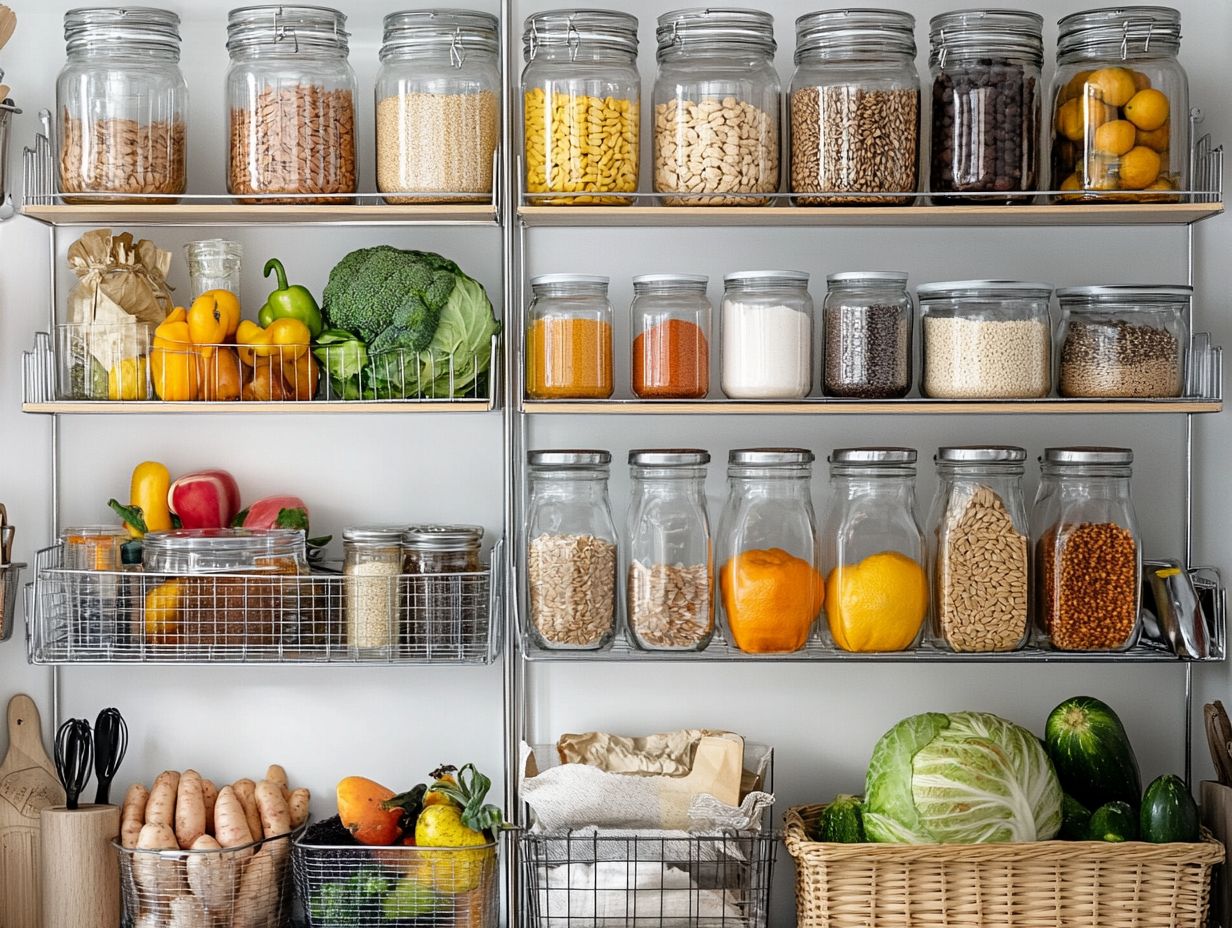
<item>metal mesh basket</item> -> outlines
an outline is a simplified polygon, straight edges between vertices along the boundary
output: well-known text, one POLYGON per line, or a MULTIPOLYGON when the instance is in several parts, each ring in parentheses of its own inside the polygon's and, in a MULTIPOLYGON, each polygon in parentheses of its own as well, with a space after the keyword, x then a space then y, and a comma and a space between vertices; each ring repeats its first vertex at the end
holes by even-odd
POLYGON ((776 843, 774 834, 692 835, 646 832, 635 835, 585 834, 526 834, 520 842, 524 887, 524 924, 532 928, 765 928, 776 843))
POLYGON ((496 843, 474 848, 370 847, 308 845, 297 839, 293 849, 295 883, 309 928, 344 928, 379 925, 388 928, 497 928, 500 915, 498 850, 496 843))
POLYGON ((169 850, 157 851, 124 848, 117 842, 112 842, 119 856, 123 912, 123 928, 158 928, 169 925, 209 926, 213 928, 244 928, 248 926, 279 928, 290 923, 291 869, 289 865, 292 840, 301 830, 244 846, 214 851, 169 850))
POLYGON ((25 564, 16 562, 7 564, 0 564, 0 641, 5 641, 11 636, 13 628, 18 590, 20 585, 20 573, 25 564))

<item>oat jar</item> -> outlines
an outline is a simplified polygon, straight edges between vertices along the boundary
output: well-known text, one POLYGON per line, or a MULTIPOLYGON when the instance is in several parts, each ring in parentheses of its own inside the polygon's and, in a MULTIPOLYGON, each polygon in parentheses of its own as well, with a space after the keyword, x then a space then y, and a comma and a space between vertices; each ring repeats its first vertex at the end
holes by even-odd
POLYGON ((898 205, 910 203, 914 196, 885 196, 913 192, 918 188, 920 84, 915 62, 914 17, 905 12, 851 9, 809 13, 796 20, 795 72, 791 84, 789 105, 791 149, 790 190, 795 194, 824 194, 796 198, 800 205, 898 205))
POLYGON ((457 194, 491 194, 500 122, 499 26, 497 18, 489 13, 449 9, 424 9, 390 13, 384 19, 384 39, 380 54, 381 66, 375 83, 377 188, 383 193, 446 194, 441 196, 405 198, 385 197, 389 203, 460 202, 488 197, 461 197, 457 194))
POLYGON ((607 489, 611 455, 607 450, 541 450, 528 453, 529 499, 525 536, 530 639, 539 647, 550 649, 599 649, 607 647, 614 637, 616 613, 617 536, 611 513, 607 489))
POLYGON ((526 394, 534 399, 607 398, 613 393, 613 312, 608 296, 608 277, 571 274, 552 274, 531 278, 533 299, 528 309, 526 357, 526 394))
POLYGON ((908 274, 901 272, 858 272, 833 273, 827 277, 827 294, 823 308, 823 384, 826 395, 870 399, 901 398, 911 390, 913 305, 906 288, 908 274))
POLYGON ((1047 448, 1041 460, 1041 478, 1031 519, 1034 559, 1035 610, 1041 643, 1063 651, 1113 651, 1127 649, 1135 643, 1139 630, 1141 555, 1137 524, 1130 494, 1133 451, 1119 448, 1047 448))
POLYGON ((344 528, 343 542, 346 631, 346 645, 354 651, 375 651, 386 653, 397 643, 398 630, 402 623, 399 578, 403 571, 402 526, 364 526, 344 528))
POLYGON ((637 17, 611 10, 557 10, 534 14, 526 19, 523 40, 525 67, 522 74, 525 189, 528 194, 570 194, 558 197, 532 197, 532 202, 539 205, 624 205, 633 201, 610 193, 636 193, 638 186, 640 100, 640 77, 637 67, 637 17))
POLYGON ((711 537, 706 505, 705 482, 710 453, 696 449, 636 450, 629 452, 631 498, 627 519, 625 560, 626 570, 626 622, 631 643, 644 650, 702 651, 709 642, 713 631, 713 570, 711 537))
POLYGON ((1179 199, 1175 192, 1187 189, 1190 152, 1190 112, 1187 74, 1177 59, 1181 38, 1180 13, 1175 9, 1151 6, 1130 6, 1092 10, 1068 15, 1059 22, 1057 64, 1052 93, 1052 188, 1063 192, 1058 201, 1071 202, 1089 199, 1165 202, 1179 199))
POLYGON ((764 205, 768 199, 745 195, 777 192, 779 186, 781 85, 773 62, 776 48, 771 14, 745 9, 699 8, 673 11, 659 16, 657 32, 659 68, 654 90, 654 191, 688 195, 664 198, 665 205, 764 205))
POLYGON ((786 653, 801 650, 809 640, 822 605, 823 581, 820 569, 816 522, 811 496, 813 452, 796 448, 750 448, 730 451, 728 465, 729 493, 718 528, 715 563, 719 565, 719 592, 725 633, 731 646, 746 653, 786 653))
POLYGON ((1052 289, 1049 284, 1012 281, 976 280, 925 284, 916 289, 921 311, 922 366, 921 393, 932 398, 969 399, 1037 398, 1047 396, 1051 387, 1050 355, 1051 335, 1049 308, 1052 289))
POLYGON ((809 275, 805 272, 785 270, 736 272, 726 275, 721 317, 722 390, 728 398, 767 399, 800 399, 808 395, 812 380, 812 332, 814 307, 808 288, 809 275))
POLYGON ((270 5, 239 8, 229 13, 227 48, 232 61, 226 77, 229 134, 228 191, 234 194, 315 194, 287 200, 259 200, 253 202, 312 203, 347 202, 338 196, 357 192, 355 125, 356 78, 348 62, 348 36, 343 13, 323 7, 270 5))
POLYGON ((64 30, 68 57, 57 81, 59 187, 69 202, 88 202, 91 198, 74 194, 139 194, 131 200, 109 196, 105 202, 170 202, 150 199, 150 195, 184 193, 186 189, 186 117, 188 94, 179 66, 180 50, 179 15, 166 9, 134 8, 80 8, 65 13, 64 30))
POLYGON ((639 398, 682 399, 704 398, 709 390, 711 305, 706 295, 708 279, 705 275, 657 274, 633 278, 635 296, 630 308, 632 391, 639 398))
POLYGON ((1014 446, 940 447, 935 459, 939 482, 929 521, 930 574, 933 582, 932 637, 939 647, 957 652, 976 653, 1013 651, 1024 645, 1029 629, 1029 527, 1022 486, 1027 451, 1014 446))
POLYGON ((1184 360, 1189 345, 1188 322, 1192 288, 1185 286, 1099 286, 1068 288, 1057 291, 1063 315, 1057 337, 1060 357, 1058 382, 1060 395, 1070 397, 1102 397, 1159 398, 1182 396, 1184 382, 1184 360))

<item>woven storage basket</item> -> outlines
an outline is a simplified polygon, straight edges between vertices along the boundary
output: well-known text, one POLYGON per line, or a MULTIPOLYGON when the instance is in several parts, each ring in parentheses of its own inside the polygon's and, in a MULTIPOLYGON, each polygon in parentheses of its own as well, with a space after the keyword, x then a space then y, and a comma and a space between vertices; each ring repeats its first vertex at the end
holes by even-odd
POLYGON ((824 805, 791 808, 786 815, 785 843, 796 864, 797 928, 1206 928, 1212 871, 1224 858, 1224 847, 1204 832, 1200 842, 1179 844, 1079 842, 1057 841, 1010 844, 950 845, 835 844, 810 841, 805 824, 815 822, 824 805))

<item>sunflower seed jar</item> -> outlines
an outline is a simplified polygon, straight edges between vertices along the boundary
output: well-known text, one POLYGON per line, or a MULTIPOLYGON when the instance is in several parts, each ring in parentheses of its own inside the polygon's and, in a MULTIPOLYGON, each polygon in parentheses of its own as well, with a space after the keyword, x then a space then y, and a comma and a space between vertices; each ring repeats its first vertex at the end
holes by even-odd
POLYGON ((828 290, 823 309, 823 380, 825 393, 830 396, 872 399, 904 397, 911 389, 912 301, 906 290, 907 274, 898 272, 849 272, 828 275, 828 290))

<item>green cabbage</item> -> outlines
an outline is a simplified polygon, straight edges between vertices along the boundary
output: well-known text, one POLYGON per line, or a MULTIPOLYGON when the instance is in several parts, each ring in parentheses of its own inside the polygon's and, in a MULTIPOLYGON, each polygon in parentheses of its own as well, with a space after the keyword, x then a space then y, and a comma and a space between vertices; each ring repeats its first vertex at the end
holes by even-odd
POLYGON ((928 713, 904 719, 878 741, 867 771, 864 825, 869 840, 891 843, 971 843, 1024 842, 1053 839, 1060 829, 1062 792, 1052 764, 1039 740, 1029 730, 987 713, 961 712, 952 714, 928 713))

